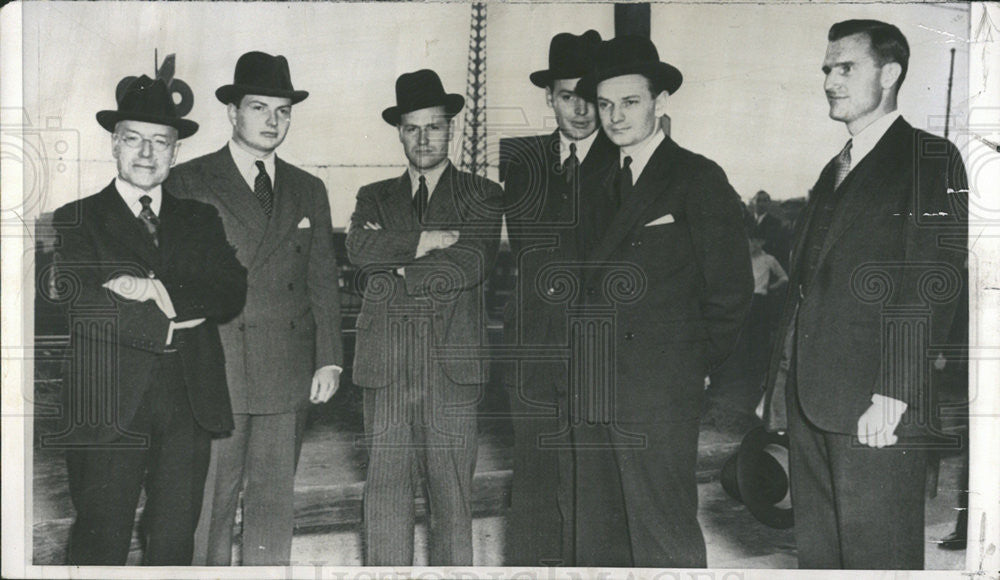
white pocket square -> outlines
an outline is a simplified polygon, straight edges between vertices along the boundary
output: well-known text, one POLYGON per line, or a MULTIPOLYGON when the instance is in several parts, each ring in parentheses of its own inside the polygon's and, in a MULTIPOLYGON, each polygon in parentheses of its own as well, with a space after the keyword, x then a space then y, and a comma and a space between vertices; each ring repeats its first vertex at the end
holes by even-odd
POLYGON ((312 225, 308 217, 303 217, 301 221, 298 223, 297 228, 299 229, 303 229, 308 228, 312 225))
POLYGON ((650 222, 646 223, 644 227, 648 227, 667 224, 674 223, 675 219, 674 219, 673 215, 668 213, 650 222))

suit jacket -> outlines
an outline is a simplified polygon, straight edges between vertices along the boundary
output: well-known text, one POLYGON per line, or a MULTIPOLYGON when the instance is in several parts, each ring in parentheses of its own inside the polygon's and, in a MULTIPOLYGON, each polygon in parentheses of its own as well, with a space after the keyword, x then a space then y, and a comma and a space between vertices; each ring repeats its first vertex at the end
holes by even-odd
POLYGON ((268 218, 238 169, 227 146, 214 153, 184 163, 173 170, 168 181, 180 196, 204 200, 216 206, 240 260, 249 267, 247 304, 235 319, 220 327, 235 413, 266 414, 291 412, 306 406, 315 369, 328 365, 343 365, 338 287, 338 272, 334 250, 329 203, 324 184, 316 177, 276 157, 272 216, 268 218))
POLYGON ((60 239, 56 266, 58 274, 57 286, 70 291, 69 305, 73 362, 64 399, 70 412, 95 412, 94 404, 110 388, 115 424, 89 421, 84 426, 68 415, 73 432, 55 436, 61 443, 100 443, 118 439, 129 426, 151 382, 157 355, 165 351, 169 321, 153 301, 127 301, 101 285, 121 275, 158 278, 167 290, 179 321, 207 318, 200 326, 174 331, 171 347, 176 348, 181 358, 187 392, 196 421, 207 430, 220 433, 234 427, 217 324, 239 313, 246 298, 246 272, 228 243, 218 214, 212 206, 194 201, 177 199, 164 186, 158 226, 159 247, 153 244, 112 183, 97 194, 68 204, 56 210, 54 219, 60 239))
MULTIPOLYGON (((739 198, 730 185, 722 169, 712 161, 684 149, 667 137, 656 149, 632 189, 616 212, 609 204, 610 194, 588 201, 586 230, 601 233, 589 255, 582 295, 587 308, 614 307, 613 335, 614 367, 610 370, 615 391, 615 412, 620 422, 680 421, 699 417, 705 376, 726 359, 734 347, 751 300, 753 288, 751 262, 739 198), (660 225, 645 225, 665 217, 660 225)), ((613 190, 618 162, 602 178, 605 193, 613 190)))
MULTIPOLYGON (((485 308, 482 284, 492 270, 499 242, 501 189, 496 183, 458 170, 449 164, 430 196, 423 225, 419 224, 412 205, 411 182, 407 171, 399 177, 366 185, 359 190, 347 240, 348 256, 366 280, 363 304, 357 320, 357 339, 352 381, 363 387, 377 388, 399 383, 397 354, 414 345, 441 347, 483 347, 487 345, 485 308), (424 229, 459 230, 459 242, 446 249, 434 251, 414 260, 421 233, 424 229), (410 321, 416 326, 416 335, 408 338, 397 334, 401 324, 410 321), (364 229, 365 222, 379 223, 383 230, 364 229), (396 268, 406 268, 402 277, 396 273, 396 268)), ((470 385, 486 383, 488 360, 456 358, 437 359, 436 365, 453 383, 470 385)))
POLYGON ((902 400, 910 405, 896 434, 907 436, 925 432, 930 421, 927 383, 930 360, 921 349, 947 344, 961 292, 966 248, 966 175, 958 151, 950 142, 916 129, 901 118, 894 122, 873 150, 853 169, 839 188, 843 190, 811 280, 803 280, 804 243, 822 198, 833 193, 834 161, 824 167, 797 227, 793 244, 789 291, 771 360, 765 402, 767 428, 774 430, 786 428, 785 389, 793 378, 803 410, 811 422, 824 431, 856 435, 857 420, 870 405, 873 392, 902 400), (790 377, 787 369, 795 356, 795 377, 790 377), (886 342, 888 336, 897 336, 906 341, 902 346, 894 340, 886 342), (804 284, 807 292, 800 300, 798 285, 804 284))
MULTIPOLYGON (((600 131, 579 168, 578 174, 570 184, 562 172, 559 154, 560 140, 558 130, 549 135, 501 139, 500 144, 500 178, 504 185, 507 232, 518 273, 515 294, 508 302, 504 312, 504 343, 526 347, 537 345, 567 346, 568 301, 556 301, 546 294, 549 287, 557 283, 560 276, 568 274, 578 281, 583 240, 578 239, 581 209, 588 186, 618 158, 618 148, 600 131)), ((546 393, 552 384, 566 382, 567 368, 566 362, 546 363, 527 361, 521 367, 522 388, 536 395, 546 393)), ((516 382, 515 373, 509 372, 504 380, 511 385, 516 382)))

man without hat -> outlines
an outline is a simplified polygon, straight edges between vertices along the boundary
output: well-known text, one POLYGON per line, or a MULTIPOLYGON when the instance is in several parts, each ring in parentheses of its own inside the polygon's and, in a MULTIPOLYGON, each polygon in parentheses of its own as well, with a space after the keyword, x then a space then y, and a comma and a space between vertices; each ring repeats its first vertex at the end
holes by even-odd
POLYGON ((897 26, 874 20, 847 20, 831 26, 823 69, 830 117, 845 124, 851 138, 821 172, 795 233, 790 265, 790 286, 773 353, 764 403, 766 427, 789 432, 791 487, 800 568, 922 569, 924 564, 924 486, 928 444, 933 442, 936 411, 928 383, 931 357, 926 349, 960 341, 961 332, 951 334, 962 297, 966 238, 966 173, 955 145, 911 126, 897 112, 897 97, 908 68, 909 45, 897 26))
POLYGON ((581 291, 585 311, 615 313, 607 341, 588 351, 606 354, 611 360, 587 360, 574 365, 596 370, 589 381, 574 386, 574 441, 577 451, 577 566, 706 567, 706 548, 697 518, 696 458, 705 377, 732 352, 751 299, 753 281, 740 201, 721 168, 708 159, 681 148, 661 130, 660 121, 670 97, 681 85, 682 75, 676 68, 660 60, 653 42, 638 36, 623 36, 601 43, 594 70, 579 81, 577 92, 596 101, 603 129, 619 148, 619 164, 603 177, 606 202, 586 208, 584 230, 595 240, 581 291))
MULTIPOLYGON (((507 231, 518 272, 516 291, 505 311, 505 343, 528 349, 546 346, 567 347, 567 303, 552 300, 547 288, 537 288, 536 280, 554 267, 578 277, 579 273, 572 263, 580 260, 583 252, 577 236, 581 204, 585 202, 582 192, 595 175, 617 161, 617 149, 600 129, 594 104, 574 93, 577 82, 593 65, 594 54, 602 38, 592 29, 581 35, 560 32, 550 41, 549 68, 530 74, 531 83, 545 90, 546 103, 553 111, 558 129, 546 135, 500 139, 500 179, 504 182, 507 231)), ((513 481, 505 547, 505 565, 541 566, 573 564, 573 462, 568 419, 568 369, 564 361, 524 361, 504 375, 510 394, 514 433, 513 481)))
POLYGON ((476 455, 476 406, 485 383, 487 362, 467 357, 448 358, 451 348, 486 346, 483 282, 491 272, 499 242, 501 189, 497 184, 454 168, 448 158, 455 116, 465 104, 462 95, 446 93, 436 72, 426 69, 401 75, 396 82, 396 105, 383 110, 382 118, 397 129, 409 167, 400 176, 361 187, 346 242, 350 260, 359 267, 366 282, 362 307, 358 317, 353 381, 364 389, 364 419, 369 458, 364 497, 364 564, 412 566, 414 551, 414 491, 419 467, 428 496, 430 566, 469 565, 473 564, 471 497, 476 455))
POLYGON ((221 327, 236 427, 230 436, 213 441, 213 467, 197 538, 205 544, 207 565, 230 565, 234 520, 240 488, 245 484, 243 503, 242 561, 244 565, 288 565, 293 527, 293 483, 302 432, 309 403, 325 403, 338 388, 342 359, 338 286, 329 203, 323 181, 277 157, 275 151, 287 136, 293 107, 309 94, 293 88, 286 58, 252 51, 237 60, 233 83, 219 88, 215 95, 225 105, 233 130, 231 140, 219 150, 178 166, 171 180, 180 195, 208 201, 218 207, 227 231, 250 275, 247 305, 234 320, 221 327))
POLYGON ((97 121, 111 134, 118 175, 103 191, 57 209, 53 220, 60 238, 56 274, 76 292, 70 303, 72 359, 64 393, 66 428, 42 440, 45 446, 66 448, 69 486, 76 517, 71 529, 67 560, 70 565, 123 565, 127 562, 140 492, 146 493, 140 534, 144 544, 144 565, 191 565, 194 535, 210 453, 211 435, 233 428, 222 347, 216 325, 238 314, 246 297, 246 273, 229 244, 217 211, 208 204, 176 198, 164 183, 177 154, 178 140, 194 134, 198 124, 177 115, 165 82, 142 76, 123 86, 117 109, 98 112, 97 121))

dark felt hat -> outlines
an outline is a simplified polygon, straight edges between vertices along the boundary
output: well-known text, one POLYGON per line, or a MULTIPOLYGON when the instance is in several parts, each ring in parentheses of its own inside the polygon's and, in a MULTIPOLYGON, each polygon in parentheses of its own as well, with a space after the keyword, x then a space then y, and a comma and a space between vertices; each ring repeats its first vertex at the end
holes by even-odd
POLYGON ((218 88, 215 94, 220 101, 227 104, 231 103, 238 105, 243 96, 247 94, 289 98, 293 105, 305 99, 309 93, 302 90, 295 90, 292 84, 288 62, 284 56, 274 56, 258 51, 254 51, 243 54, 236 63, 233 83, 218 88))
POLYGON ((402 115, 414 111, 430 107, 443 106, 448 117, 452 117, 464 107, 465 101, 463 95, 446 93, 439 77, 436 72, 428 69, 423 69, 410 73, 404 73, 396 80, 395 89, 397 105, 386 108, 382 113, 382 118, 391 125, 398 126, 402 115))
POLYGON ((767 432, 762 425, 752 429, 744 436, 737 456, 736 475, 740 499, 760 522, 772 528, 783 529, 792 527, 794 522, 790 496, 790 486, 788 465, 789 445, 788 436, 767 432))
POLYGON ((161 79, 154 80, 145 75, 134 79, 117 97, 118 105, 117 110, 101 110, 96 115, 98 123, 109 132, 114 132, 116 124, 120 121, 127 120, 146 122, 174 127, 178 133, 178 138, 182 139, 193 135, 198 129, 198 123, 183 118, 177 114, 172 96, 165 82, 161 79))
POLYGON ((624 35, 602 42, 598 49, 593 70, 582 78, 576 88, 576 92, 582 96, 591 100, 596 99, 596 88, 601 81, 620 76, 632 74, 641 74, 651 80, 655 91, 666 91, 671 95, 681 86, 683 78, 681 72, 673 66, 660 60, 657 49, 651 40, 642 36, 634 35, 624 35))
POLYGON ((529 77, 532 83, 541 88, 548 88, 556 79, 574 79, 581 78, 590 71, 594 64, 597 49, 601 43, 600 34, 594 30, 589 30, 581 35, 574 35, 570 33, 560 33, 553 37, 550 43, 548 59, 549 68, 531 73, 529 77))

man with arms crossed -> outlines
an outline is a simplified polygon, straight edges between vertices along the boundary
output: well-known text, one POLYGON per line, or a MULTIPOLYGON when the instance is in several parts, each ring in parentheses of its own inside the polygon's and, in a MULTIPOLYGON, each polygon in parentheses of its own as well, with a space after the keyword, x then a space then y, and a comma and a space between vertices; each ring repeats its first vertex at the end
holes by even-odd
POLYGON ((243 506, 242 562, 246 565, 288 565, 293 527, 293 486, 300 441, 309 403, 325 403, 338 388, 342 359, 338 286, 329 204, 325 187, 319 179, 274 155, 289 130, 292 107, 309 95, 293 88, 286 58, 250 51, 237 60, 233 84, 218 88, 215 96, 226 105, 233 131, 231 141, 220 150, 178 166, 171 182, 182 195, 207 201, 218 207, 230 239, 250 271, 247 305, 236 319, 221 327, 236 427, 231 436, 213 441, 213 463, 202 518, 199 524, 196 564, 204 550, 207 565, 230 565, 234 520, 240 489, 246 479, 243 506))
POLYGON ((898 92, 908 70, 909 46, 896 26, 873 20, 849 20, 831 26, 823 68, 830 118, 844 123, 852 137, 822 171, 794 235, 788 297, 779 327, 763 405, 769 430, 789 430, 791 487, 800 568, 921 569, 924 563, 924 484, 932 401, 927 384, 932 360, 925 348, 947 344, 961 292, 966 242, 965 201, 966 175, 957 149, 949 142, 912 127, 896 111, 898 92))
POLYGON ((678 145, 660 129, 669 98, 680 86, 683 78, 676 68, 660 60, 653 42, 638 36, 622 36, 602 43, 594 71, 581 79, 576 92, 596 100, 603 129, 620 149, 620 160, 604 178, 604 204, 588 203, 584 228, 595 241, 581 291, 585 309, 615 313, 608 341, 598 352, 613 354, 611 361, 584 361, 583 367, 602 370, 609 381, 575 389, 574 443, 577 450, 577 566, 706 567, 706 548, 697 518, 696 458, 705 376, 732 352, 748 309, 754 284, 740 201, 719 165, 678 145))
POLYGON ((382 118, 397 129, 409 166, 400 176, 361 187, 347 238, 348 255, 367 281, 357 324, 358 332, 353 381, 364 389, 364 419, 369 458, 364 497, 364 531, 365 565, 413 565, 416 471, 422 472, 428 499, 430 566, 465 566, 473 564, 471 496, 477 449, 476 432, 476 405, 486 381, 487 361, 447 357, 451 348, 486 346, 483 282, 491 272, 499 243, 501 190, 497 184, 454 168, 448 159, 453 117, 464 107, 464 97, 446 93, 436 72, 426 69, 401 75, 396 81, 396 105, 383 110, 382 118))

